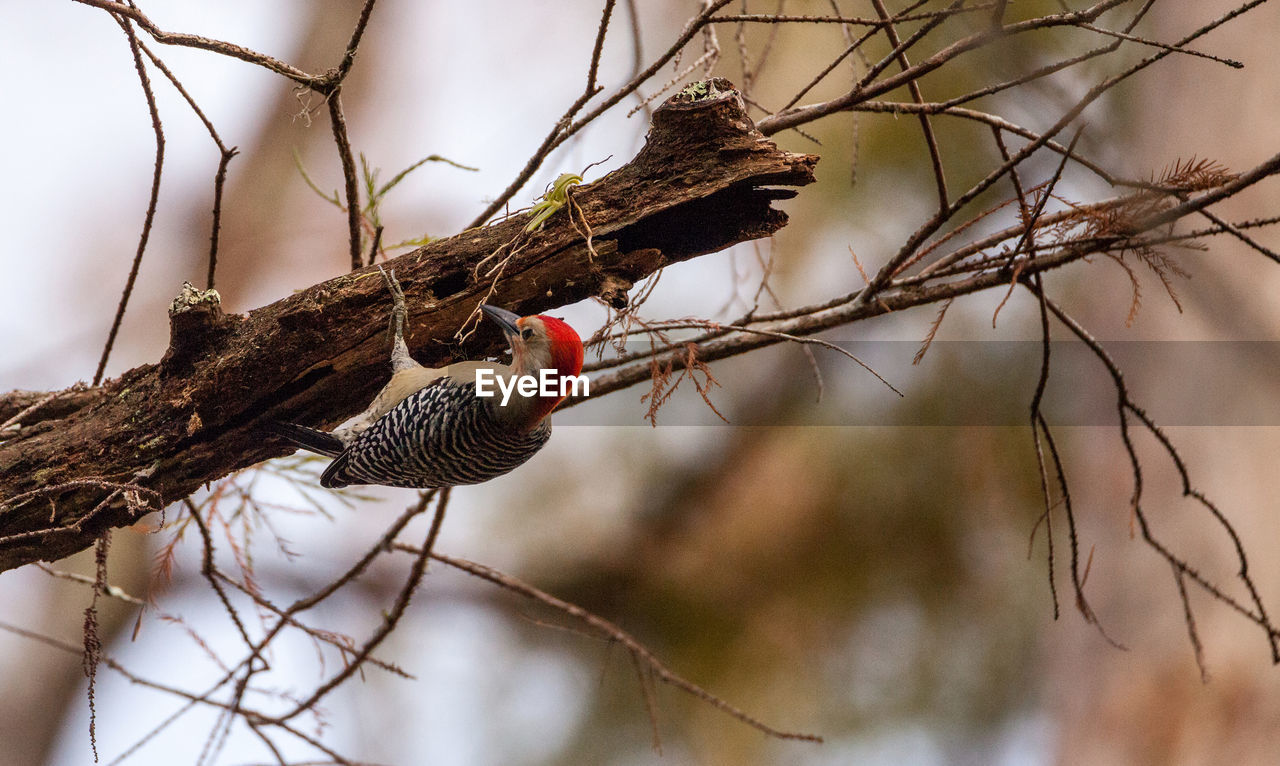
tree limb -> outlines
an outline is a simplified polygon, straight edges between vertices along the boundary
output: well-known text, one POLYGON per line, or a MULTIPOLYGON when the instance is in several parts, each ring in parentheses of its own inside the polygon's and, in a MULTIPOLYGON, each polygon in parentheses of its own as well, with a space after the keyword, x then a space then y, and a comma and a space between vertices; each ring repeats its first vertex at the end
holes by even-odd
MULTIPOLYGON (((378 273, 367 267, 311 287, 245 315, 223 315, 217 293, 186 287, 171 306, 171 345, 161 362, 137 367, 97 387, 76 389, 36 407, 50 394, 16 391, 0 397, 0 422, 12 420, 0 434, 0 572, 35 561, 58 559, 89 546, 103 530, 124 525, 238 469, 293 449, 263 436, 259 425, 274 418, 324 427, 334 426, 362 409, 388 377, 386 330, 389 301, 378 273), (142 486, 148 493, 122 492, 104 507, 105 486, 142 486)), ((498 352, 502 345, 498 334, 482 327, 463 345, 452 340, 483 299, 527 315, 594 296, 624 306, 630 285, 662 267, 775 233, 788 219, 770 203, 796 195, 794 190, 777 188, 810 184, 818 157, 783 152, 756 131, 732 85, 719 79, 713 87, 682 92, 656 110, 645 147, 629 164, 573 192, 574 215, 553 215, 538 232, 524 233, 525 215, 440 240, 391 261, 410 303, 409 340, 421 362, 432 365, 498 352), (592 236, 589 247, 579 231, 584 220, 592 236)))

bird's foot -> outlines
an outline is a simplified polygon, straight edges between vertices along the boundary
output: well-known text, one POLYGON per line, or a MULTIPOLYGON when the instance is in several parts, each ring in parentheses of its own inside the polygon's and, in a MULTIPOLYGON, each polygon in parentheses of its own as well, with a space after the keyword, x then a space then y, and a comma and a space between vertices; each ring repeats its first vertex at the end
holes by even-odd
POLYGON ((394 274, 394 270, 388 271, 379 266, 379 270, 382 274, 393 299, 393 306, 390 323, 390 328, 393 334, 393 345, 391 355, 391 360, 393 371, 419 366, 411 357, 404 338, 405 326, 407 322, 407 308, 404 293, 394 274))

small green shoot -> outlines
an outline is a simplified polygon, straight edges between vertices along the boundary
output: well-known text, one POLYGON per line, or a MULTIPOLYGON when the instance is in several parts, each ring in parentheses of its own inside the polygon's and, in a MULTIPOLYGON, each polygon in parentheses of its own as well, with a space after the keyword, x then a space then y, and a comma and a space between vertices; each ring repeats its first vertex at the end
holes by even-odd
POLYGON ((538 200, 531 210, 531 219, 525 228, 526 233, 538 230, 547 219, 567 204, 569 191, 572 187, 581 184, 584 179, 581 175, 570 173, 564 173, 559 176, 548 191, 538 200))
MULTIPOLYGON (((413 163, 396 174, 385 184, 379 185, 378 181, 381 169, 371 165, 362 152, 359 158, 366 202, 360 209, 362 228, 366 234, 378 231, 383 225, 380 216, 380 205, 387 195, 412 172, 429 162, 441 162, 463 170, 477 172, 478 168, 467 166, 439 155, 430 155, 413 163)), ((321 198, 345 213, 346 209, 337 190, 328 195, 315 183, 306 170, 296 147, 293 151, 294 163, 306 184, 321 198)), ((419 247, 433 240, 432 236, 424 235, 380 247, 380 250, 394 250, 409 247, 419 247)), ((367 244, 362 241, 362 249, 367 244)))

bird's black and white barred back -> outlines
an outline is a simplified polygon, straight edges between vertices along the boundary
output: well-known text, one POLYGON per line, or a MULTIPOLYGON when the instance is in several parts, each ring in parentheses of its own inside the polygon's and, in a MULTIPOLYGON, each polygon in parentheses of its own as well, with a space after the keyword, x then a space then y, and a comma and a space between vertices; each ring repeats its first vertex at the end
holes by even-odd
POLYGON ((533 456, 550 439, 550 414, 563 399, 563 394, 526 391, 515 383, 522 378, 539 379, 540 372, 550 370, 563 378, 581 374, 584 348, 577 333, 561 319, 540 315, 522 317, 504 309, 482 304, 481 313, 498 325, 511 347, 512 363, 460 361, 441 368, 426 368, 412 358, 404 338, 409 315, 403 291, 392 272, 382 272, 393 300, 390 325, 393 337, 390 361, 392 377, 363 412, 346 425, 328 433, 289 422, 270 422, 266 430, 298 446, 335 459, 320 478, 325 488, 340 488, 357 483, 416 488, 437 488, 480 483, 512 471, 533 456), (504 391, 503 400, 477 396, 477 377, 482 370, 492 373, 498 382, 508 381, 514 390, 504 391))
POLYGON ((324 472, 320 483, 327 488, 339 488, 354 484, 373 484, 401 487, 428 488, 476 484, 506 474, 530 459, 550 439, 551 427, 549 418, 528 430, 514 430, 494 420, 495 398, 478 398, 474 381, 463 383, 447 376, 409 396, 359 434, 324 472))

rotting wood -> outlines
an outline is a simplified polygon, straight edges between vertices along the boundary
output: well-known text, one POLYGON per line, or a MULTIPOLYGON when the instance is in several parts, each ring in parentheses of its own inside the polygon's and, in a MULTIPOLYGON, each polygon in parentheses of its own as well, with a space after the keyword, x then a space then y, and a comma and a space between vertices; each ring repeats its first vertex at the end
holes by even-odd
MULTIPOLYGON (((387 294, 375 269, 366 268, 326 281, 244 315, 224 315, 211 294, 184 290, 171 309, 171 348, 159 363, 140 366, 95 388, 76 387, 21 417, 0 439, 0 572, 39 560, 55 560, 90 546, 103 529, 122 526, 240 468, 290 452, 292 448, 261 436, 260 422, 277 418, 330 428, 361 410, 387 378, 387 294), (85 479, 145 488, 146 494, 84 484, 85 479), (20 494, 27 500, 3 505, 20 494)), ((388 262, 403 286, 410 306, 409 343, 423 364, 498 353, 502 344, 496 332, 483 326, 460 348, 453 335, 494 285, 486 270, 506 257, 491 302, 528 315, 598 295, 619 306, 629 286, 662 267, 773 234, 788 221, 771 203, 795 195, 793 188, 812 182, 817 156, 784 152, 756 131, 731 83, 716 79, 711 88, 687 89, 657 108, 645 146, 629 164, 573 191, 575 227, 565 209, 550 218, 540 230, 524 235, 525 214, 432 243, 388 262), (589 249, 580 230, 584 217, 593 238, 589 249)), ((42 400, 49 392, 16 391, 0 396, 0 424, 42 400)))

